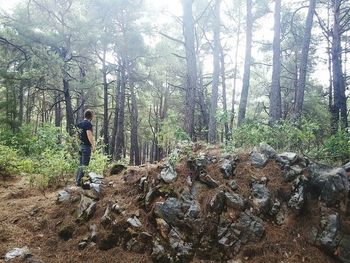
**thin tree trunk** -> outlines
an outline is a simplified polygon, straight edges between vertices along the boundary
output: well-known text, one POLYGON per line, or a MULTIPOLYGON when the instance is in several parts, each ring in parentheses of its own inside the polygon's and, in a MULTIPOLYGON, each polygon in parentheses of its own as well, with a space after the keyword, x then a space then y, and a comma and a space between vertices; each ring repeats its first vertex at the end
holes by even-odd
POLYGON ((194 126, 195 104, 195 97, 197 82, 197 69, 195 48, 195 44, 194 21, 192 11, 193 0, 182 0, 183 8, 183 31, 185 43, 187 71, 186 87, 185 116, 185 129, 191 139, 194 139, 195 135, 194 126))
POLYGON ((230 123, 230 130, 232 135, 234 122, 235 112, 235 100, 237 80, 238 70, 238 54, 240 41, 241 27, 241 5, 239 5, 238 14, 238 22, 236 34, 237 40, 236 38, 235 51, 235 56, 234 73, 233 77, 234 81, 233 83, 232 98, 231 112, 230 123))
POLYGON ((225 61, 224 52, 222 47, 220 43, 220 51, 221 67, 220 65, 221 73, 222 90, 223 102, 223 110, 225 115, 226 115, 224 119, 224 129, 225 137, 226 141, 231 139, 229 134, 228 113, 227 105, 226 90, 226 82, 225 65, 225 61))
POLYGON ((244 69, 243 80, 242 93, 241 95, 238 116, 238 127, 241 126, 245 118, 247 105, 248 95, 249 90, 250 74, 251 59, 252 39, 252 29, 253 25, 252 8, 252 0, 247 0, 247 17, 246 21, 247 25, 246 34, 246 43, 245 56, 244 69))
POLYGON ((115 95, 115 99, 116 103, 114 113, 113 129, 112 130, 111 143, 110 147, 109 152, 112 157, 113 161, 115 157, 115 151, 116 151, 115 147, 116 143, 116 138, 118 127, 118 117, 120 104, 119 104, 121 97, 120 99, 121 91, 121 71, 120 73, 121 65, 119 61, 118 66, 119 70, 117 72, 116 90, 115 95))
POLYGON ((280 43, 280 35, 281 27, 280 29, 281 11, 281 0, 275 0, 274 27, 273 53, 273 65, 272 80, 270 97, 269 118, 269 124, 273 124, 281 119, 282 115, 281 102, 280 75, 281 69, 280 48, 281 50, 280 43))
POLYGON ((216 117, 218 98, 218 90, 220 70, 220 4, 221 0, 216 0, 215 3, 214 12, 213 17, 214 15, 213 28, 214 39, 213 52, 213 78, 212 87, 211 102, 211 106, 209 122, 209 127, 208 140, 210 144, 215 144, 217 139, 217 124, 216 117))
POLYGON ((103 87, 104 107, 103 126, 103 142, 105 146, 105 153, 108 153, 109 145, 109 134, 108 130, 109 126, 108 105, 108 90, 107 75, 106 56, 106 49, 105 47, 103 51, 102 64, 102 69, 103 87))
POLYGON ((116 145, 115 156, 116 160, 120 160, 122 158, 124 146, 124 118, 125 96, 126 78, 125 65, 125 61, 126 60, 122 59, 121 68, 121 76, 120 91, 120 95, 118 103, 118 108, 119 112, 118 113, 117 122, 116 145))
POLYGON ((309 3, 308 13, 307 15, 304 34, 302 47, 301 60, 299 70, 300 70, 296 96, 294 100, 294 118, 299 118, 301 115, 303 106, 305 89, 307 72, 308 56, 311 39, 311 34, 313 21, 313 17, 315 12, 316 4, 316 0, 310 0, 309 3))
POLYGON ((72 134, 74 125, 74 117, 73 113, 72 102, 70 92, 70 90, 68 78, 68 74, 65 70, 64 75, 63 81, 64 95, 66 107, 66 130, 71 134, 72 134))

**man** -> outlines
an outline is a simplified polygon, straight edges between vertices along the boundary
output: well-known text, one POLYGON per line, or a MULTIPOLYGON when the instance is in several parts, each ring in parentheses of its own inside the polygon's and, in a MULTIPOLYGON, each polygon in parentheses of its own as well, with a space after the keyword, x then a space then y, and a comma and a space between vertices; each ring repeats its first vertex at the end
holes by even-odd
POLYGON ((77 125, 78 131, 79 129, 80 147, 80 152, 79 150, 80 158, 80 165, 79 165, 76 177, 76 182, 77 186, 81 186, 81 180, 84 175, 84 168, 89 165, 90 160, 91 156, 91 151, 95 151, 95 143, 93 135, 93 127, 91 122, 93 118, 93 112, 90 110, 86 110, 84 114, 84 120, 77 125))

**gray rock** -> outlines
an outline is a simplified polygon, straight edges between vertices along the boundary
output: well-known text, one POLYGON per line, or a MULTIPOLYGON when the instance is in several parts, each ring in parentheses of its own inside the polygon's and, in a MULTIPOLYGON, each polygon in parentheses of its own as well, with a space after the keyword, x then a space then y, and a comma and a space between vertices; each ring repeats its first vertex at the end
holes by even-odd
POLYGON ((256 242, 260 241, 263 236, 265 232, 262 219, 253 215, 250 211, 251 210, 247 210, 243 212, 242 211, 238 219, 234 224, 233 226, 243 245, 249 242, 256 242))
POLYGON ((331 213, 325 213, 323 212, 321 216, 321 220, 320 225, 321 230, 319 232, 316 239, 316 244, 320 245, 322 247, 329 252, 333 254, 337 248, 340 242, 340 221, 339 214, 335 212, 331 213))
POLYGON ((272 148, 274 147, 272 147, 266 143, 262 142, 261 144, 260 142, 260 152, 269 158, 274 158, 277 154, 277 152, 272 148))
POLYGON ((252 185, 252 189, 253 203, 254 207, 260 215, 261 212, 262 214, 267 213, 270 209, 270 194, 265 184, 257 183, 253 183, 252 185))
POLYGON ((182 205, 181 203, 178 199, 171 197, 164 202, 158 202, 155 204, 154 213, 157 217, 164 219, 167 223, 171 225, 175 225, 178 221, 183 219, 184 218, 184 214, 182 211, 182 205))
POLYGON ((159 185, 156 186, 150 189, 147 193, 145 197, 145 204, 146 208, 150 208, 149 207, 154 199, 154 198, 158 196, 159 192, 158 190, 159 190, 161 186, 159 185))
POLYGON ((88 245, 89 244, 88 240, 87 240, 83 239, 85 240, 80 241, 78 245, 78 249, 80 250, 84 250, 88 245))
POLYGON ((289 166, 287 167, 286 168, 283 173, 283 180, 286 182, 290 182, 294 180, 300 175, 302 174, 303 170, 300 166, 296 165, 290 167, 289 166))
POLYGON ((104 177, 101 175, 99 175, 93 172, 90 172, 88 175, 89 178, 91 183, 100 184, 101 184, 104 177))
POLYGON ((231 180, 229 184, 231 189, 234 191, 236 191, 238 189, 238 185, 236 181, 237 180, 231 180))
POLYGON ((221 214, 225 206, 225 198, 226 200, 225 193, 221 191, 220 192, 214 195, 211 199, 208 205, 209 205, 209 207, 210 211, 219 215, 221 214))
POLYGON ((139 190, 141 191, 143 191, 147 188, 145 187, 147 184, 147 177, 145 176, 143 177, 141 177, 139 184, 139 190))
POLYGON ((227 179, 231 178, 234 174, 234 172, 236 165, 234 160, 224 159, 223 160, 220 166, 220 169, 223 174, 224 178, 227 179))
POLYGON ((173 228, 170 232, 169 235, 169 243, 171 247, 175 252, 175 258, 177 262, 190 262, 193 257, 193 252, 192 245, 193 244, 184 242, 182 238, 181 239, 180 234, 178 230, 173 228))
POLYGON ((112 209, 110 204, 108 204, 104 214, 101 219, 101 224, 104 226, 108 225, 112 222, 112 218, 111 215, 112 209))
POLYGON ((77 210, 77 220, 80 221, 85 221, 89 219, 94 215, 96 208, 96 202, 94 201, 90 198, 85 196, 86 195, 81 194, 81 198, 79 206, 77 210))
POLYGON ((130 225, 131 226, 135 228, 141 228, 142 226, 142 224, 139 219, 135 216, 132 217, 127 219, 127 221, 130 225))
POLYGON ((196 158, 195 160, 196 170, 198 171, 202 171, 207 166, 209 162, 207 157, 204 153, 200 153, 196 158))
POLYGON ((97 226, 96 224, 92 224, 91 226, 90 224, 90 230, 91 232, 90 237, 90 241, 95 242, 97 241, 98 232, 97 231, 97 226))
POLYGON ((293 190, 290 200, 288 201, 288 205, 295 213, 299 214, 301 213, 304 206, 306 200, 305 189, 305 184, 303 181, 299 180, 296 184, 293 190))
POLYGON ((173 167, 170 165, 166 167, 161 171, 161 172, 160 176, 165 183, 169 183, 174 182, 177 178, 177 174, 173 167))
POLYGON ((66 191, 64 190, 62 190, 58 192, 57 202, 60 203, 68 202, 69 201, 71 196, 70 193, 69 193, 66 191))
POLYGON ((90 188, 99 194, 101 191, 101 184, 95 183, 90 183, 90 188))
POLYGON ((342 168, 335 169, 323 165, 313 164, 309 166, 311 176, 311 186, 319 192, 321 196, 321 200, 325 202, 329 206, 333 206, 346 198, 348 194, 349 190, 349 180, 347 176, 346 171, 342 168))
POLYGON ((350 162, 346 163, 344 166, 343 164, 343 168, 346 172, 350 172, 350 162))
POLYGON ((276 215, 279 211, 281 207, 281 204, 279 200, 277 199, 275 199, 273 203, 270 211, 269 214, 272 216, 276 215))
POLYGON ((210 188, 215 188, 219 186, 219 183, 215 180, 209 175, 205 173, 201 173, 199 176, 199 181, 205 184, 210 188))
POLYGON ((350 235, 345 235, 341 240, 338 249, 338 257, 341 261, 342 262, 346 263, 350 263, 350 235))
POLYGON ((299 157, 298 156, 296 153, 290 152, 284 152, 282 153, 277 155, 276 160, 281 163, 285 165, 292 165, 297 162, 299 157))
POLYGON ((236 209, 242 209, 242 211, 245 207, 246 202, 245 201, 241 196, 235 193, 231 193, 227 192, 225 193, 226 203, 227 207, 228 207, 236 209))
POLYGON ((168 255, 165 249, 158 241, 154 241, 153 244, 153 246, 151 256, 153 260, 153 262, 170 262, 171 258, 170 255, 168 255))
POLYGON ((12 260, 16 258, 19 258, 24 259, 30 256, 31 256, 31 254, 27 246, 25 246, 21 248, 15 248, 6 253, 4 258, 5 262, 12 260))
POLYGON ((199 216, 200 212, 200 207, 198 203, 194 201, 193 201, 187 211, 185 215, 186 218, 196 219, 199 216))
POLYGON ((252 151, 252 153, 250 155, 250 160, 253 166, 256 167, 260 168, 265 166, 267 164, 268 160, 268 158, 263 154, 256 151, 252 151))

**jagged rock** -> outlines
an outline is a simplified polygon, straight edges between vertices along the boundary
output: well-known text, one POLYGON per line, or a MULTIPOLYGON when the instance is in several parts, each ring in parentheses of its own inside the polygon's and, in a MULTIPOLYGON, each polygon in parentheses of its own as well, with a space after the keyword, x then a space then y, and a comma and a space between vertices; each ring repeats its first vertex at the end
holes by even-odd
POLYGON ((234 174, 235 167, 236 165, 234 160, 224 159, 223 160, 220 166, 220 169, 223 174, 225 179, 227 179, 231 178, 234 174))
POLYGON ((212 197, 208 205, 209 205, 209 207, 210 211, 215 213, 219 215, 220 214, 221 214, 224 208, 225 204, 225 198, 226 200, 225 193, 221 191, 220 191, 212 197))
POLYGON ((283 224, 285 220, 285 215, 283 211, 281 210, 276 214, 275 219, 275 223, 280 226, 283 225, 283 224))
POLYGON ((255 242, 260 241, 263 236, 265 232, 262 219, 258 217, 253 215, 250 211, 251 210, 247 210, 243 212, 242 211, 238 219, 233 225, 235 232, 239 237, 243 245, 249 242, 255 242))
POLYGON ((290 182, 294 180, 300 175, 302 174, 303 170, 300 166, 296 165, 289 167, 284 170, 283 176, 283 180, 286 182, 290 182))
POLYGON ((169 231, 170 231, 170 227, 164 219, 160 218, 156 218, 157 229, 158 229, 161 236, 165 239, 169 238, 168 237, 169 231))
POLYGON ((142 224, 139 219, 135 216, 132 217, 127 219, 127 221, 130 225, 131 226, 135 228, 141 228, 142 226, 142 224))
POLYGON ((288 205, 295 213, 299 214, 302 210, 304 206, 306 200, 305 191, 305 182, 301 180, 298 180, 295 184, 290 200, 288 201, 288 205))
POLYGON ((238 185, 236 181, 237 180, 231 180, 229 184, 231 189, 234 191, 236 191, 238 189, 238 185))
POLYGON ((81 194, 96 201, 98 201, 100 199, 100 195, 99 192, 98 192, 94 189, 91 189, 87 190, 81 190, 81 194))
POLYGON ((275 199, 273 203, 269 214, 273 216, 274 215, 276 215, 279 211, 281 207, 281 204, 279 200, 277 199, 275 199))
POLYGON ((215 180, 209 175, 205 173, 201 173, 199 176, 199 180, 203 183, 205 184, 210 188, 215 188, 219 186, 219 183, 215 180))
POLYGON ((200 210, 199 204, 195 201, 192 201, 185 215, 186 218, 196 219, 199 216, 200 210))
POLYGON ((81 198, 79 206, 77 210, 77 220, 80 221, 85 221, 91 218, 95 212, 96 208, 96 202, 94 201, 90 198, 83 195, 81 195, 81 198))
POLYGON ((277 155, 276 160, 282 164, 287 165, 292 165, 298 161, 298 155, 296 153, 290 152, 284 152, 282 153, 277 155))
POLYGON ((90 238, 90 241, 95 242, 97 241, 98 234, 97 229, 97 225, 93 224, 91 225, 90 226, 90 230, 91 232, 89 240, 90 238))
POLYGON ((270 194, 265 184, 257 183, 256 182, 252 184, 252 188, 253 204, 254 208, 259 212, 257 213, 263 213, 263 214, 268 212, 270 207, 270 194))
POLYGON ((124 208, 122 207, 117 203, 113 204, 111 207, 111 211, 112 211, 117 214, 123 214, 124 210, 124 208))
POLYGON ((78 249, 81 250, 83 250, 88 246, 89 242, 88 240, 84 239, 80 241, 78 245, 78 249))
POLYGON ((158 241, 154 241, 153 244, 152 254, 151 255, 153 262, 162 262, 167 263, 171 262, 171 258, 170 255, 168 255, 165 249, 158 241))
POLYGON ((175 225, 178 221, 183 219, 184 218, 184 214, 182 211, 182 205, 181 203, 178 199, 171 197, 164 202, 158 202, 155 204, 154 213, 156 216, 161 218, 165 220, 168 224, 175 225))
POLYGON ((227 207, 228 207, 236 209, 242 209, 242 211, 245 207, 245 203, 246 203, 244 199, 239 195, 235 193, 233 193, 225 192, 226 203, 227 207))
POLYGON ((193 244, 184 242, 180 236, 178 230, 173 228, 170 232, 169 235, 169 243, 171 247, 175 252, 175 260, 178 262, 190 262, 193 257, 193 252, 192 245, 193 244))
POLYGON ((204 153, 200 153, 196 158, 195 161, 196 169, 197 171, 201 171, 205 169, 205 168, 208 164, 209 163, 207 157, 204 153))
POLYGON ((277 154, 277 152, 272 148, 274 147, 272 147, 266 143, 262 142, 261 144, 260 142, 260 152, 269 158, 274 158, 277 154))
POLYGON ((350 162, 346 163, 344 166, 343 164, 343 168, 346 172, 350 172, 350 162))
POLYGON ((146 208, 148 208, 155 197, 158 196, 160 187, 162 186, 158 185, 150 189, 147 193, 145 197, 145 204, 146 208))
POLYGON ((267 164, 268 160, 268 159, 265 155, 260 153, 256 151, 252 151, 252 153, 250 155, 250 160, 253 166, 256 167, 260 168, 265 166, 267 164))
POLYGON ((340 202, 341 200, 345 200, 348 194, 349 190, 349 180, 344 169, 340 168, 335 169, 323 165, 313 164, 309 166, 311 176, 311 186, 319 192, 321 196, 321 200, 325 202, 329 206, 333 206, 340 202))
POLYGON ((104 214, 101 219, 101 223, 104 227, 105 226, 109 225, 112 221, 111 213, 112 211, 111 206, 112 205, 108 204, 104 214))
POLYGON ((30 256, 31 256, 31 254, 27 246, 25 246, 21 248, 15 248, 6 253, 4 258, 5 262, 12 260, 16 258, 19 258, 24 259, 30 256))
POLYGON ((340 262, 346 263, 350 263, 350 235, 347 235, 343 236, 340 242, 338 249, 338 258, 342 261, 340 262))
POLYGON ((168 165, 170 166, 165 167, 161 172, 160 176, 162 180, 166 183, 170 183, 175 181, 177 178, 177 174, 175 170, 172 166, 168 165))
POLYGON ((90 172, 88 175, 89 178, 91 183, 97 184, 101 184, 104 177, 101 175, 99 175, 93 172, 90 172))
POLYGON ((228 257, 231 257, 237 254, 238 254, 239 251, 241 247, 241 242, 239 238, 240 231, 235 230, 232 224, 227 227, 219 227, 218 230, 218 243, 220 247, 225 253, 228 257))
POLYGON ((58 234, 60 238, 66 241, 70 239, 70 237, 71 239, 75 231, 75 228, 77 228, 73 225, 65 225, 67 226, 63 226, 59 231, 58 234))
POLYGON ((147 182, 147 177, 145 176, 141 178, 139 184, 139 189, 140 191, 144 191, 146 188, 148 181, 147 182))
POLYGON ((340 221, 339 214, 336 212, 329 213, 329 212, 322 211, 321 219, 320 224, 320 228, 321 228, 317 235, 316 240, 316 244, 320 245, 323 248, 330 253, 334 254, 334 252, 337 248, 340 242, 340 221))
POLYGON ((71 196, 70 193, 69 193, 66 191, 64 190, 62 190, 58 192, 57 202, 60 203, 68 202, 69 201, 71 196))

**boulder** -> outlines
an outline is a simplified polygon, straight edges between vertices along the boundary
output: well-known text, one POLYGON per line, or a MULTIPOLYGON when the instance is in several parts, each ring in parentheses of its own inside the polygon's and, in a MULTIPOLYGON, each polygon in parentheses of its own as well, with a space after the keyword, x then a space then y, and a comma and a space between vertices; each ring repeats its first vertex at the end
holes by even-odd
POLYGON ((343 168, 346 172, 350 172, 350 162, 347 162, 344 166, 343 164, 343 168))
POLYGON ((64 190, 62 190, 58 192, 57 201, 59 203, 64 203, 69 201, 71 196, 69 192, 64 190))
POLYGON ((275 149, 266 143, 262 142, 261 144, 260 142, 260 152, 266 156, 266 157, 270 158, 274 158, 277 154, 278 153, 274 150, 275 149))
POLYGON ((215 180, 209 175, 205 173, 201 173, 199 176, 199 181, 203 183, 209 187, 210 188, 215 188, 219 186, 219 183, 215 180))
POLYGON ((177 178, 177 174, 174 168, 170 165, 166 166, 161 172, 160 176, 162 180, 166 183, 170 183, 175 181, 177 178))
POLYGON ((82 194, 79 206, 77 210, 77 220, 80 221, 85 221, 89 219, 94 215, 96 208, 96 202, 92 199, 82 194))
POLYGON ((255 150, 251 152, 250 157, 251 164, 255 167, 261 168, 262 167, 263 167, 267 164, 268 160, 268 159, 264 154, 260 153, 255 150))
POLYGON ((25 246, 21 248, 15 248, 11 250, 6 253, 4 258, 5 262, 10 261, 14 259, 19 258, 24 259, 31 256, 31 254, 27 246, 25 246))
POLYGON ((279 153, 276 157, 276 160, 280 163, 284 165, 292 165, 297 162, 299 158, 297 154, 292 152, 284 152, 280 154, 279 153))
POLYGON ((225 198, 226 200, 225 193, 221 191, 217 193, 211 198, 209 204, 208 202, 209 209, 210 211, 219 215, 221 214, 225 206, 225 198))
POLYGON ((298 180, 293 188, 292 194, 291 197, 288 202, 288 205, 295 213, 300 214, 304 207, 306 199, 306 197, 305 193, 306 189, 305 182, 301 180, 298 180))
POLYGON ((347 197, 349 190, 349 180, 347 176, 346 171, 342 168, 338 168, 334 169, 323 165, 313 164, 309 166, 311 178, 310 182, 312 187, 317 190, 317 191, 321 196, 321 200, 325 202, 327 206, 334 206, 347 197))
POLYGON ((184 218, 184 214, 182 211, 182 205, 180 201, 176 198, 170 197, 164 202, 159 202, 155 203, 154 212, 155 215, 160 218, 164 219, 167 223, 171 225, 175 225, 181 220, 184 218))
POLYGON ((225 192, 225 194, 226 206, 234 209, 243 210, 245 207, 246 202, 245 201, 241 196, 235 193, 233 193, 225 192))
POLYGON ((256 242, 260 241, 263 236, 265 232, 262 219, 252 214, 250 210, 246 210, 246 211, 240 213, 240 215, 236 222, 233 225, 234 230, 236 234, 239 238, 243 245, 249 242, 256 242))
POLYGON ((220 169, 223 174, 224 178, 227 179, 231 178, 234 174, 234 172, 236 165, 234 160, 227 159, 223 159, 223 160, 220 166, 220 169))
POLYGON ((252 193, 253 205, 259 214, 264 214, 268 212, 270 208, 270 193, 268 189, 265 184, 254 182, 252 185, 252 193))

